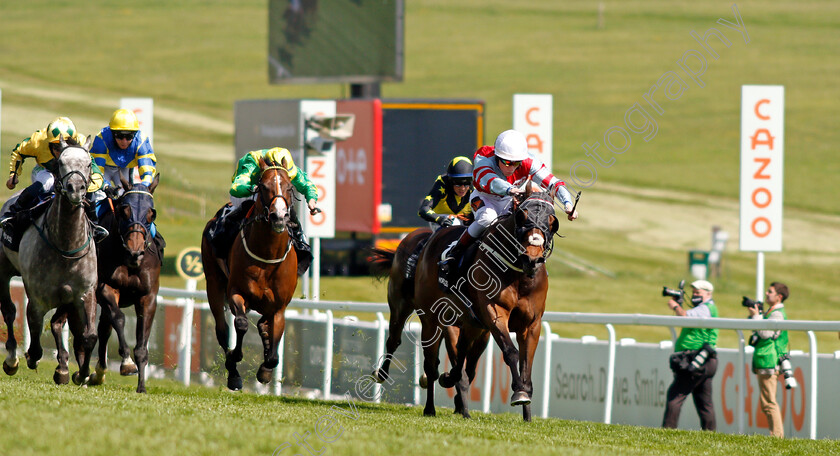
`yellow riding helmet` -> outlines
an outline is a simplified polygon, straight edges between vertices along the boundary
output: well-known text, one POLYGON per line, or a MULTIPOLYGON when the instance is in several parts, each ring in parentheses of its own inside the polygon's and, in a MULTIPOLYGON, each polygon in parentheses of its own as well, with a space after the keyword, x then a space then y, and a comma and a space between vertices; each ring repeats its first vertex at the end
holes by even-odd
POLYGON ((110 129, 114 131, 135 131, 139 130, 139 123, 137 118, 133 111, 126 109, 118 109, 113 114, 110 120, 109 125, 110 129))
POLYGON ((49 124, 46 129, 48 142, 57 144, 62 136, 66 139, 75 137, 76 132, 76 127, 70 119, 66 117, 58 117, 49 124))

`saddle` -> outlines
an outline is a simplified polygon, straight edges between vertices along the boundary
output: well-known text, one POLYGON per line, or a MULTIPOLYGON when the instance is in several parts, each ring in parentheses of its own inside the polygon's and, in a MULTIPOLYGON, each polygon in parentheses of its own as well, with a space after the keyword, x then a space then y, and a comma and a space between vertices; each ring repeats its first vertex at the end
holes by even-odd
POLYGON ((40 200, 34 207, 27 209, 23 209, 13 215, 12 223, 7 225, 12 227, 10 231, 2 230, 2 235, 0 235, 0 241, 6 247, 13 251, 17 252, 23 235, 32 223, 46 211, 55 194, 50 194, 45 198, 40 200))
POLYGON ((245 215, 249 212, 255 202, 252 199, 243 201, 238 210, 234 210, 232 203, 228 203, 220 208, 215 215, 212 223, 207 233, 214 256, 219 259, 226 260, 231 246, 245 219, 245 215))

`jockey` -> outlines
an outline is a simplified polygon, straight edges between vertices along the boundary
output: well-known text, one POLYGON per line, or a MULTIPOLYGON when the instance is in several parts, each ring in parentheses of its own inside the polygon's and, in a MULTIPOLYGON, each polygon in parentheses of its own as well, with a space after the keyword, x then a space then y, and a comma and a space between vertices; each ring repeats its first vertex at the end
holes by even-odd
POLYGON ((473 174, 474 184, 476 188, 471 197, 471 205, 475 214, 475 220, 464 233, 443 252, 441 266, 445 273, 449 270, 452 260, 460 257, 473 241, 481 236, 485 229, 499 216, 509 212, 513 195, 525 193, 519 186, 530 178, 539 185, 561 200, 570 221, 577 218, 577 211, 572 212, 573 206, 570 195, 563 182, 557 179, 540 160, 529 155, 525 136, 514 130, 506 130, 498 136, 493 147, 485 146, 479 148, 475 155, 475 168, 473 174))
MULTIPOLYGON (((230 191, 233 210, 225 218, 225 224, 227 228, 234 226, 238 227, 251 205, 248 203, 246 210, 242 209, 244 200, 255 200, 256 186, 260 179, 260 172, 259 159, 263 157, 279 164, 285 159, 287 173, 295 189, 305 197, 308 209, 312 211, 316 210, 318 194, 317 189, 304 171, 295 165, 289 150, 279 147, 248 152, 239 160, 236 171, 233 177, 230 191)), ((298 255, 299 273, 305 272, 312 259, 311 251, 301 227, 294 204, 290 204, 289 211, 291 222, 289 228, 298 255)))
POLYGON ((121 180, 122 176, 127 182, 131 180, 130 168, 138 167, 142 185, 147 190, 151 184, 156 173, 156 158, 147 136, 140 130, 138 120, 132 111, 125 109, 118 109, 112 114, 108 126, 102 129, 94 139, 91 154, 95 163, 102 168, 105 180, 104 189, 107 193, 118 196, 124 191, 121 180))
MULTIPOLYGON (((60 150, 60 138, 71 139, 81 146, 85 146, 87 138, 79 133, 71 120, 66 117, 58 117, 45 128, 37 131, 17 145, 11 153, 10 176, 6 183, 7 188, 13 190, 19 181, 18 175, 25 158, 35 157, 37 163, 31 174, 33 183, 22 191, 15 203, 10 206, 0 222, 5 231, 12 232, 16 228, 22 228, 31 223, 28 210, 32 208, 44 197, 53 191, 54 183, 54 174, 57 170, 57 155, 60 150)), ((93 229, 93 235, 97 243, 109 235, 106 229, 97 225, 93 205, 88 202, 85 207, 93 229)), ((100 189, 103 181, 102 172, 92 160, 88 196, 89 200, 92 193, 100 189)))
POLYGON ((460 156, 455 158, 448 164, 446 175, 439 175, 428 195, 423 199, 419 211, 420 217, 429 222, 433 229, 452 225, 456 219, 457 214, 467 216, 471 214, 471 209, 468 203, 472 189, 472 179, 473 165, 469 158, 460 156))

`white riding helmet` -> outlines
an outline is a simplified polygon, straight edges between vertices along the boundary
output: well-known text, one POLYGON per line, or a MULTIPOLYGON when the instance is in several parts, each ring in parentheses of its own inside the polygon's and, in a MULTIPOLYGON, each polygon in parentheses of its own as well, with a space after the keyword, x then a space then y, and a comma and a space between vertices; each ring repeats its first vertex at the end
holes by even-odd
POLYGON ((527 142, 523 134, 515 130, 507 130, 499 134, 495 142, 495 156, 506 160, 521 161, 529 158, 527 142))

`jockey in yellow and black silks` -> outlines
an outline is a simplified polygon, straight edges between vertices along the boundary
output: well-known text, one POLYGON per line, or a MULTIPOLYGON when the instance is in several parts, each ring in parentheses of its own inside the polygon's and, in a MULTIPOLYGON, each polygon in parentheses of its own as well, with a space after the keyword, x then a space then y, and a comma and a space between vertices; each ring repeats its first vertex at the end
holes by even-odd
POLYGON ((456 216, 470 217, 471 213, 469 202, 472 190, 473 163, 466 157, 460 156, 454 158, 448 165, 446 174, 437 177, 433 186, 429 193, 423 200, 420 206, 419 213, 420 217, 429 222, 434 229, 452 225, 456 220, 456 216))
MULTIPOLYGON (((30 210, 43 198, 53 191, 54 183, 54 173, 57 167, 57 155, 60 151, 60 139, 73 142, 83 147, 87 146, 87 138, 78 132, 73 122, 68 117, 58 117, 47 125, 44 129, 38 130, 15 146, 11 154, 10 176, 6 183, 7 188, 13 190, 19 182, 19 176, 24 160, 33 156, 37 163, 31 174, 32 184, 22 191, 15 203, 10 206, 0 222, 4 230, 9 231, 26 228, 31 222, 28 216, 30 210)), ((101 169, 92 161, 88 197, 102 187, 103 178, 101 169)), ((86 205, 86 212, 91 220, 97 243, 108 236, 108 231, 97 225, 92 203, 86 205)))

